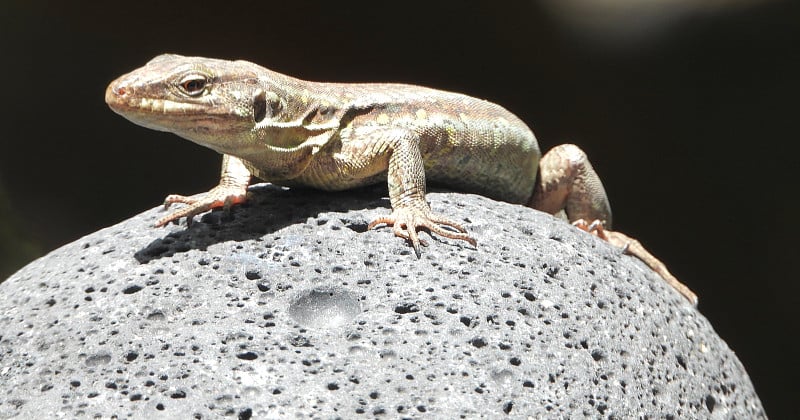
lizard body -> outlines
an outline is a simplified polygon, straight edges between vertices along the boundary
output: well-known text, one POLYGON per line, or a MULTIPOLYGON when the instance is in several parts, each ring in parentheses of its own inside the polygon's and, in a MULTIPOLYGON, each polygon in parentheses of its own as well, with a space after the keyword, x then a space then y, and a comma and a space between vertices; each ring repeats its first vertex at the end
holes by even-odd
POLYGON ((426 179, 461 191, 468 191, 559 215, 643 260, 694 304, 698 298, 635 240, 611 229, 611 210, 602 184, 582 151, 574 145, 559 145, 542 157, 533 132, 519 118, 499 105, 469 96, 417 86, 398 84, 319 83, 296 79, 247 62, 161 54, 142 67, 113 81, 106 91, 106 101, 113 110, 137 124, 162 131, 168 131, 223 154, 221 184, 200 197, 168 196, 164 204, 185 203, 184 207, 157 221, 158 226, 186 217, 189 223, 194 215, 216 207, 226 207, 244 201, 251 175, 279 185, 312 187, 327 190, 344 190, 388 180, 392 214, 373 221, 369 226, 392 225, 395 234, 410 241, 419 256, 419 244, 425 244, 416 231, 423 228, 443 236, 477 244, 460 224, 432 212, 425 198, 426 179))

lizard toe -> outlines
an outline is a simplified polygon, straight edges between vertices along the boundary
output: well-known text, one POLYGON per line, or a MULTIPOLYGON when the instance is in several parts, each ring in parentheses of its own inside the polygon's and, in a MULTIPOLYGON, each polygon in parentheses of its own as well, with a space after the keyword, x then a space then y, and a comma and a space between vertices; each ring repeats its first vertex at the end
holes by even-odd
POLYGON ((169 208, 173 204, 178 203, 191 205, 197 202, 197 200, 195 197, 173 194, 167 196, 164 201, 164 209, 169 208))
POLYGON ((459 240, 463 240, 469 243, 473 246, 477 246, 477 241, 467 233, 466 229, 460 224, 448 218, 430 213, 422 225, 438 235, 451 239, 459 240), (444 227, 450 228, 451 230, 445 229, 444 227))
POLYGON ((211 209, 211 205, 195 202, 195 203, 179 209, 157 220, 154 227, 161 227, 165 226, 171 222, 177 221, 185 216, 187 220, 187 227, 191 225, 195 215, 202 213, 211 209))

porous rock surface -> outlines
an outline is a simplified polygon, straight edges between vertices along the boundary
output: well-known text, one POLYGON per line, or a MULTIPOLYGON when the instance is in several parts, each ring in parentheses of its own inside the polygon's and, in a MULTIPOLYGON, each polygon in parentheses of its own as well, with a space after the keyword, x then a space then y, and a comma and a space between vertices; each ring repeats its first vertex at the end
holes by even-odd
POLYGON ((477 249, 461 241, 433 238, 420 259, 389 228, 365 231, 370 220, 389 211, 380 187, 345 193, 326 193, 262 186, 254 188, 251 202, 229 212, 209 212, 187 230, 184 225, 155 230, 151 225, 163 212, 155 209, 71 243, 28 265, 0 285, 0 418, 102 417, 133 418, 282 418, 286 417, 489 418, 764 418, 764 410, 742 365, 704 317, 643 264, 600 241, 542 213, 472 195, 429 193, 434 210, 465 223, 479 242, 477 249))

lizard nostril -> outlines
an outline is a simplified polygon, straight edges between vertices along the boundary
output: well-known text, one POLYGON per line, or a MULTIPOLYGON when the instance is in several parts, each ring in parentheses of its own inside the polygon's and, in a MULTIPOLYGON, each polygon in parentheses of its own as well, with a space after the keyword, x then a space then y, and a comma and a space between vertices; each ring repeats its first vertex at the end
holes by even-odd
POLYGON ((112 82, 109 87, 108 90, 116 96, 119 97, 124 97, 129 95, 133 93, 133 91, 130 87, 128 82, 124 81, 118 81, 112 82))
POLYGON ((105 97, 106 102, 113 107, 119 105, 130 97, 135 91, 126 83, 121 83, 114 81, 107 87, 105 97))

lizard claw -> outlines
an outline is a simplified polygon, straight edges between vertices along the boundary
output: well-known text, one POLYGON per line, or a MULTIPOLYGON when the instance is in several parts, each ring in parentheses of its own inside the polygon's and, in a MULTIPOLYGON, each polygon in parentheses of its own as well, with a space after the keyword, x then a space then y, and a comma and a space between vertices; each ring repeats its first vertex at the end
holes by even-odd
POLYGON ((575 227, 581 230, 599 237, 600 239, 608 240, 605 231, 603 222, 599 220, 595 219, 590 223, 583 219, 578 219, 570 223, 575 227))
POLYGON ((165 198, 164 205, 164 210, 176 203, 185 204, 187 205, 163 217, 156 221, 155 227, 161 227, 178 220, 183 217, 187 217, 187 227, 191 226, 194 216, 212 209, 221 207, 227 210, 235 204, 243 203, 246 199, 246 188, 237 188, 226 185, 219 185, 205 193, 192 196, 170 195, 165 198))
POLYGON ((467 234, 465 228, 458 223, 447 218, 433 214, 428 210, 409 208, 400 208, 393 210, 392 215, 380 217, 374 220, 368 225, 367 230, 372 229, 381 224, 392 225, 394 234, 410 242, 413 248, 417 257, 421 257, 420 245, 428 247, 428 243, 423 239, 419 238, 417 231, 422 228, 424 228, 431 232, 447 238, 459 240, 464 240, 474 246, 478 245, 476 240, 467 234), (445 229, 443 226, 451 228, 452 230, 445 229))
POLYGON ((584 219, 578 219, 571 223, 575 227, 581 230, 594 235, 601 239, 606 241, 618 248, 620 248, 624 254, 629 254, 629 249, 632 239, 619 233, 619 232, 608 230, 604 227, 604 222, 596 219, 589 223, 584 219))

